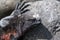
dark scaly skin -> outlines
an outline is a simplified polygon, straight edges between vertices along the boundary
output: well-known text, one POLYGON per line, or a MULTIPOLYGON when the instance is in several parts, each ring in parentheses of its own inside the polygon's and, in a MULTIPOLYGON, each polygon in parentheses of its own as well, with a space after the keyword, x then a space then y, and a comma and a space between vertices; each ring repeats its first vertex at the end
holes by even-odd
MULTIPOLYGON (((7 28, 9 28, 9 26, 12 28, 12 27, 15 28, 14 30, 16 30, 19 36, 21 36, 22 35, 22 29, 21 26, 23 25, 23 22, 21 23, 21 25, 19 24, 20 19, 24 19, 21 17, 23 13, 24 13, 30 10, 29 9, 25 9, 26 8, 29 6, 29 4, 25 5, 26 4, 26 2, 23 2, 20 4, 19 2, 16 6, 15 10, 11 13, 11 15, 8 16, 1 19, 1 22, 3 22, 4 23, 3 21, 5 21, 6 20, 6 22, 8 22, 8 23, 5 23, 5 25, 4 26, 2 26, 3 24, 1 25, 2 29, 4 29, 5 32, 7 31, 7 28), (6 29, 6 31, 5 30, 6 29), (24 5, 25 5, 25 6, 24 5), (24 9, 25 9, 25 10, 24 9)), ((9 37, 9 33, 10 33, 11 36, 11 32, 9 32, 6 34, 9 37)), ((12 33, 12 36, 14 33, 12 33)), ((7 40, 10 40, 10 39, 7 39, 7 40)), ((10 30, 8 29, 8 30, 10 30)), ((21 20, 22 21, 22 20, 21 20)), ((13 31, 14 32, 14 31, 13 31)), ((4 34, 3 35, 4 35, 4 34)), ((6 40, 6 39, 5 39, 6 40)))

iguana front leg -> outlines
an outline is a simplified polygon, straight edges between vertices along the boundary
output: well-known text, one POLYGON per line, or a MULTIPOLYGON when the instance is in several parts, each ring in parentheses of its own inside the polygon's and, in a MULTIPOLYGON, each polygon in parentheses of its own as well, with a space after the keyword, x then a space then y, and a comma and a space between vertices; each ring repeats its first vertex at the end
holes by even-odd
POLYGON ((2 18, 0 21, 0 25, 1 27, 5 27, 10 24, 11 21, 15 19, 15 17, 13 16, 9 16, 2 18))

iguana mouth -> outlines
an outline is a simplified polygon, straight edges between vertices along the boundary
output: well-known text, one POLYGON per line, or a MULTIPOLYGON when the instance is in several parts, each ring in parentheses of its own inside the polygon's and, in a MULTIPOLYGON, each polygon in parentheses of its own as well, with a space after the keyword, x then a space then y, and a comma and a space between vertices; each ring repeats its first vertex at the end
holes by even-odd
POLYGON ((16 36, 17 33, 15 29, 11 30, 8 30, 6 31, 0 36, 2 40, 10 40, 11 39, 11 35, 16 36))

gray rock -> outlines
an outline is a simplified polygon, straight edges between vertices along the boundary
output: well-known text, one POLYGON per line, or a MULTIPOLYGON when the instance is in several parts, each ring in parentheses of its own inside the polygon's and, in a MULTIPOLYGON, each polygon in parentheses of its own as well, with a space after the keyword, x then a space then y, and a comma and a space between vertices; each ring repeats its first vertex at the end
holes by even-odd
POLYGON ((50 24, 53 25, 54 22, 53 21, 57 21, 59 19, 59 14, 60 12, 59 11, 60 9, 59 9, 60 8, 60 5, 59 4, 60 4, 60 2, 57 1, 36 1, 36 2, 32 2, 27 4, 31 4, 31 6, 28 7, 28 9, 30 9, 31 10, 25 13, 25 14, 23 14, 26 17, 26 19, 29 18, 33 19, 33 18, 36 18, 37 20, 41 19, 42 21, 42 24, 48 28, 48 26, 50 26, 50 24), (53 22, 53 23, 52 22, 53 22), (52 23, 52 24, 51 23, 52 23))
POLYGON ((0 0, 0 18, 6 16, 8 13, 9 15, 9 11, 11 14, 10 10, 11 12, 15 7, 16 3, 20 1, 21 0, 0 0))
MULTIPOLYGON (((30 11, 24 14, 26 16, 27 15, 27 17, 26 18, 29 16, 30 16, 30 18, 36 18, 37 20, 41 19, 41 23, 50 31, 52 29, 50 28, 52 26, 52 27, 55 27, 56 26, 56 23, 59 23, 60 22, 60 11, 59 10, 60 10, 60 2, 54 0, 47 0, 47 1, 45 0, 44 1, 37 1, 32 3, 28 3, 31 4, 31 7, 28 7, 30 9, 30 11), (28 15, 27 14, 28 14, 28 15)), ((31 29, 31 32, 28 33, 26 34, 25 37, 27 40, 36 40, 37 39, 36 36, 40 36, 40 35, 39 33, 40 31, 38 32, 36 31, 35 30, 33 31, 33 29, 31 29), (34 35, 36 35, 34 38, 34 35), (37 32, 36 34, 34 33, 37 32), (30 34, 32 34, 30 35, 30 34), (26 35, 28 35, 26 36, 26 35)), ((57 36, 53 38, 52 36, 51 40, 55 39, 54 40, 59 40, 60 39, 60 34, 57 33, 55 33, 58 34, 57 36)), ((48 37, 46 37, 47 35, 49 35, 49 34, 45 34, 46 36, 45 36, 46 37, 46 40, 48 40, 48 37)), ((40 40, 43 40, 44 38, 42 39, 40 38, 40 40)), ((40 28, 37 28, 39 30, 40 28)), ((42 32, 43 33, 45 30, 42 32)), ((43 31, 43 28, 42 28, 43 31)), ((59 26, 60 27, 60 26, 59 26)), ((48 33, 48 32, 47 32, 48 33)), ((42 34, 41 35, 42 35, 42 34)), ((39 38, 38 38, 39 39, 39 38)), ((24 39, 25 40, 25 39, 24 39)), ((49 40, 50 40, 50 39, 49 40)))

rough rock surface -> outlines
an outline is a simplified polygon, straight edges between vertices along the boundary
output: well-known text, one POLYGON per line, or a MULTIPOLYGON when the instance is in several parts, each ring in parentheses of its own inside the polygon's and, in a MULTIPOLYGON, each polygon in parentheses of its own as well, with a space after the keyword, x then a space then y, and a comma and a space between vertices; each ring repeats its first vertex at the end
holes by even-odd
MULTIPOLYGON (((54 0, 49 0, 47 1, 45 0, 45 1, 37 1, 38 2, 30 3, 31 4, 31 7, 27 7, 31 9, 31 11, 26 13, 26 14, 29 13, 30 15, 29 15, 31 18, 32 16, 35 17, 35 18, 40 19, 41 18, 42 23, 45 26, 45 28, 47 28, 48 30, 52 30, 49 28, 49 26, 54 25, 55 26, 56 25, 55 23, 58 21, 58 22, 60 22, 59 20, 60 20, 60 2, 57 1, 54 1, 54 0), (39 4, 39 5, 38 5, 39 4), (36 14, 36 15, 35 14, 36 14), (55 25, 54 24, 55 24, 55 25)), ((46 29, 44 29, 43 25, 42 27, 40 26, 41 28, 37 27, 35 29, 31 29, 31 31, 25 35, 24 40, 28 39, 27 40, 50 40, 51 39, 51 40, 60 40, 60 34, 59 33, 56 33, 56 35, 53 37, 48 33, 48 31, 47 32, 45 31, 46 29), (43 35, 45 35, 45 37, 43 35), (39 38, 39 36, 41 37, 39 38), (43 36, 43 38, 41 38, 43 36), (42 33, 42 34, 39 33, 42 33), (39 30, 37 31, 37 30, 39 30), (42 35, 42 34, 44 34, 42 35), (42 29, 41 28, 42 28, 42 29), (41 29, 41 30, 40 30, 41 29), (42 31, 42 32, 41 32, 42 31), (49 35, 50 35, 50 36, 49 35), (38 37, 37 37, 38 36, 38 37), (37 38, 36 38, 37 37, 37 38), (48 38, 49 37, 49 38, 48 38)))

